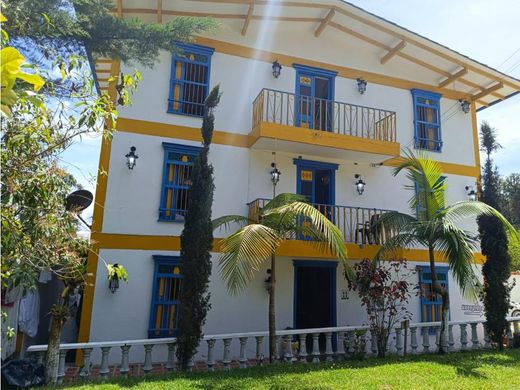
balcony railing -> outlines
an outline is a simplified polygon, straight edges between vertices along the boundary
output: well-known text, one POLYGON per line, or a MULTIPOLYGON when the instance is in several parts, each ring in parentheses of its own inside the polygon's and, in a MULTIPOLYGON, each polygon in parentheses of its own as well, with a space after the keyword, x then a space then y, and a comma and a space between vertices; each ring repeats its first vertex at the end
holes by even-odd
MULTIPOLYGON (((396 233, 386 227, 383 224, 375 225, 382 214, 391 211, 383 209, 346 206, 319 204, 311 204, 315 207, 338 227, 342 233, 343 239, 345 243, 370 244, 380 245, 384 243, 396 233)), ((249 204, 249 218, 255 220, 264 206, 271 200, 259 198, 249 204)), ((288 239, 294 239, 305 240, 305 237, 288 237, 288 239)))
POLYGON ((264 122, 330 132, 337 134, 358 137, 370 140, 374 140, 396 142, 396 112, 375 108, 361 106, 335 101, 268 89, 263 89, 253 103, 253 128, 264 122))

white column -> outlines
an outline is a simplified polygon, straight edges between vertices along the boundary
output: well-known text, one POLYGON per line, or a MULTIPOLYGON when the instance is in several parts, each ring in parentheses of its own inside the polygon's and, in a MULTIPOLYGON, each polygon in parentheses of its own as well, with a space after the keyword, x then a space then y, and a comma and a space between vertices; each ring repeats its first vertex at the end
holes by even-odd
POLYGON ((264 336, 255 336, 256 344, 256 357, 257 363, 258 365, 262 365, 263 361, 263 356, 262 347, 264 336))
POLYGON ((404 347, 403 344, 402 330, 401 328, 397 328, 395 329, 396 335, 396 346, 397 354, 400 356, 404 347))
POLYGON ((332 345, 332 334, 331 332, 327 332, 325 333, 326 345, 326 352, 325 350, 326 357, 326 361, 333 361, 333 354, 334 356, 332 345))
POLYGON ((472 349, 478 349, 480 345, 479 346, 479 342, 477 330, 477 323, 472 323, 471 326, 471 333, 472 349))
POLYGON ((283 359, 283 347, 282 340, 281 336, 279 336, 277 335, 275 339, 275 356, 274 361, 277 362, 281 359, 283 359))
POLYGON ((167 362, 165 366, 165 368, 169 371, 175 371, 175 359, 176 347, 176 343, 168 343, 167 345, 168 349, 167 362))
POLYGON ((417 327, 413 326, 408 329, 410 329, 411 347, 412 354, 417 354, 418 347, 417 332, 417 327))
POLYGON ((453 325, 448 325, 448 350, 449 352, 453 352, 454 350, 454 344, 455 344, 454 340, 453 329, 453 325))
POLYGON ((319 333, 314 333, 312 334, 313 340, 313 348, 312 352, 313 356, 312 362, 315 363, 319 363, 320 359, 319 360, 320 355, 319 346, 319 333))
POLYGON ((223 369, 226 370, 230 370, 230 362, 231 364, 230 355, 230 346, 232 339, 230 338, 225 338, 227 339, 223 339, 224 348, 223 355, 223 369))
POLYGON ((81 378, 85 380, 89 378, 90 374, 90 364, 91 364, 90 360, 91 356, 92 348, 86 348, 84 349, 83 350, 83 364, 84 362, 83 368, 79 374, 81 378))
POLYGON ((460 324, 460 334, 461 350, 466 350, 467 348, 468 341, 467 336, 467 324, 460 324))
POLYGON ((121 375, 127 375, 129 372, 129 350, 131 346, 129 345, 123 345, 122 347, 121 345, 122 357, 120 371, 121 375))
POLYGON ((306 364, 307 360, 306 341, 307 334, 300 334, 299 337, 300 344, 299 347, 299 361, 306 364))
POLYGON ((214 371, 214 363, 215 365, 214 358, 214 347, 216 340, 214 339, 208 339, 207 342, 208 350, 207 359, 207 363, 208 371, 214 371))
POLYGON ((144 373, 147 374, 151 372, 152 370, 152 350, 154 346, 154 344, 146 344, 145 346, 144 344, 145 355, 143 369, 144 373))
POLYGON ((66 358, 67 350, 60 350, 59 353, 59 359, 57 377, 57 382, 58 384, 62 384, 65 376, 65 362, 66 358))
POLYGON ((337 335, 337 343, 336 356, 338 361, 344 360, 345 358, 344 340, 345 334, 344 332, 338 332, 337 335))
POLYGON ((423 327, 422 330, 422 337, 423 353, 428 353, 429 351, 430 344, 429 341, 430 336, 429 333, 429 328, 427 327, 423 327))
POLYGON ((441 330, 441 326, 435 326, 435 337, 436 351, 439 351, 440 347, 440 342, 441 330))
POLYGON ((245 368, 247 367, 246 348, 248 337, 241 337, 239 338, 240 348, 240 353, 239 358, 240 368, 245 368))
MULTIPOLYGON (((371 330, 371 349, 372 355, 376 356, 378 353, 377 337, 376 336, 375 331, 371 330)), ((349 352, 352 352, 353 354, 352 337, 354 335, 350 334, 349 334, 349 352)))
POLYGON ((111 347, 107 346, 109 347, 101 347, 101 351, 102 355, 101 360, 101 364, 99 372, 101 378, 107 378, 109 373, 109 353, 111 349, 111 347))

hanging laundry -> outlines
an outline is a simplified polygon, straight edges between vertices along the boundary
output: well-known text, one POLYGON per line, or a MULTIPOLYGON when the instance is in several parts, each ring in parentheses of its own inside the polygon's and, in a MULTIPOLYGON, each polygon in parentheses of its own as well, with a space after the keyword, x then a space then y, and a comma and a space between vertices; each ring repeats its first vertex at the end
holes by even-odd
POLYGON ((27 293, 25 297, 21 299, 20 303, 18 320, 19 330, 24 333, 30 337, 34 337, 37 333, 38 330, 39 320, 40 300, 38 291, 34 290, 27 293))

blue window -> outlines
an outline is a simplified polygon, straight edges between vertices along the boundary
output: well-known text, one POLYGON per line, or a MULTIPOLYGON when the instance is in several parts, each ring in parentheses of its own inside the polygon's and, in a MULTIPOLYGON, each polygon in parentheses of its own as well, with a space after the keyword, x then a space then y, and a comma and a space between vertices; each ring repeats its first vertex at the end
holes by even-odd
POLYGON ((211 57, 215 49, 202 46, 177 43, 179 51, 172 55, 172 60, 168 106, 168 112, 172 113, 202 117, 204 109, 204 102, 208 94, 209 86, 211 57))
MULTIPOLYGON (((415 194, 417 202, 416 205, 416 215, 419 220, 424 220, 427 218, 426 211, 426 193, 424 188, 415 183, 415 194)), ((438 181, 437 185, 441 186, 445 185, 446 176, 441 176, 438 181)))
POLYGON ((168 143, 163 143, 165 155, 164 160, 161 200, 159 214, 159 220, 164 221, 183 221, 186 215, 188 204, 188 197, 192 182, 192 174, 194 162, 200 151, 199 147, 190 146, 168 143))
POLYGON ((148 333, 148 338, 177 337, 177 332, 179 319, 180 297, 183 276, 181 275, 180 258, 171 256, 153 256, 154 260, 154 275, 150 319, 148 333))
POLYGON ((440 117, 440 101, 441 95, 436 93, 416 89, 412 89, 414 109, 415 143, 415 148, 432 151, 441 152, 442 148, 441 128, 440 117))
MULTIPOLYGON (((429 266, 418 266, 421 295, 421 322, 432 322, 441 321, 442 317, 442 297, 434 292, 432 286, 432 274, 429 266)), ((449 289, 448 278, 448 267, 444 266, 437 266, 436 269, 437 278, 442 287, 449 289)))

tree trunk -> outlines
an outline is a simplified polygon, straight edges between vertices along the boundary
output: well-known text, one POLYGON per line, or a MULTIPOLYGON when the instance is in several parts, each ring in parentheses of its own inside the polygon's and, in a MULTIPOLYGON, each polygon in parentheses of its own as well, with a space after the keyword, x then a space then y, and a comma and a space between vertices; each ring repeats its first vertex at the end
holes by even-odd
POLYGON ((441 316, 441 326, 439 342, 439 354, 444 354, 448 352, 448 332, 449 310, 449 293, 447 289, 441 286, 437 278, 434 255, 434 250, 433 245, 429 245, 429 257, 431 274, 432 284, 432 288, 434 292, 439 294, 442 298, 442 304, 443 306, 441 316))
POLYGON ((269 360, 272 364, 274 361, 276 349, 276 331, 275 308, 275 270, 276 256, 273 254, 271 257, 271 282, 269 290, 269 311, 268 315, 269 339, 269 360))
POLYGON ((51 317, 51 324, 49 336, 48 345, 45 362, 45 380, 47 384, 55 384, 57 381, 57 373, 59 361, 59 355, 60 337, 62 328, 65 321, 62 316, 53 314, 51 317))

